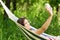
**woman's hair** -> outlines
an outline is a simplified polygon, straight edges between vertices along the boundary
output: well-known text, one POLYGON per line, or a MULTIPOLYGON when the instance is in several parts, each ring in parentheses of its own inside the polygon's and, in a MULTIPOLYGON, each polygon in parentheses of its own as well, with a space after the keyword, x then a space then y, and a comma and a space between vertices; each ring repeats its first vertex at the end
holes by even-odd
POLYGON ((23 18, 19 18, 17 21, 18 23, 24 26, 24 21, 26 18, 24 16, 23 18))

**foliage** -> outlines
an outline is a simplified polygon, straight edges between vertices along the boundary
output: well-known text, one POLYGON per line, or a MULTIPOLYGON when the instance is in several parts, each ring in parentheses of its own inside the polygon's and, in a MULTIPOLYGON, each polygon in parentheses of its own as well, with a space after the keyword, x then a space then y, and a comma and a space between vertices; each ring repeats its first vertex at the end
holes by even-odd
MULTIPOLYGON (((45 10, 44 5, 46 3, 46 0, 44 1, 44 0, 29 0, 29 4, 28 5, 26 0, 16 0, 17 2, 16 5, 17 5, 16 7, 18 8, 14 11, 14 15, 15 15, 20 18, 20 17, 26 17, 29 20, 30 23, 33 27, 35 27, 35 28, 40 28, 47 19, 49 16, 48 12, 45 10), (26 3, 26 4, 25 3, 26 3), (29 6, 28 6, 29 5, 29 6)), ((3 15, 5 13, 3 12, 3 8, 2 7, 0 7, 1 10, 0 10, 0 34, 1 35, 0 38, 2 38, 2 40, 27 40, 23 33, 17 28, 17 25, 9 19, 7 19, 8 21, 5 20, 5 21, 3 21, 4 15, 3 15)), ((60 29, 59 27, 60 27, 60 25, 58 25, 58 21, 57 21, 57 14, 54 14, 53 19, 47 31, 45 32, 52 35, 60 35, 60 31, 59 31, 60 29), (58 30, 58 33, 57 33, 58 30)))
POLYGON ((57 7, 60 2, 60 0, 49 0, 49 1, 52 6, 56 6, 57 7))

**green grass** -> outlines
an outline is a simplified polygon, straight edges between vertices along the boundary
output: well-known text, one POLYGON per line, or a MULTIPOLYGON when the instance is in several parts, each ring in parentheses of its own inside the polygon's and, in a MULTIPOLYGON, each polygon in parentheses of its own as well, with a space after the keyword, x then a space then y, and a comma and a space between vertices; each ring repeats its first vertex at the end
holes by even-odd
POLYGON ((0 29, 0 40, 2 40, 2 29, 0 29))

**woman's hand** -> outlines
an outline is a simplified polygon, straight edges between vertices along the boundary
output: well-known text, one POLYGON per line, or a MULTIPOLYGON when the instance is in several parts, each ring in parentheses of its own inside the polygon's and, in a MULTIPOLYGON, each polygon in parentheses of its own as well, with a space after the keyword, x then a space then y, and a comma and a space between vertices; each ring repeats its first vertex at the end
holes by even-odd
POLYGON ((47 3, 45 5, 46 10, 51 14, 49 15, 53 15, 52 11, 52 7, 47 3))

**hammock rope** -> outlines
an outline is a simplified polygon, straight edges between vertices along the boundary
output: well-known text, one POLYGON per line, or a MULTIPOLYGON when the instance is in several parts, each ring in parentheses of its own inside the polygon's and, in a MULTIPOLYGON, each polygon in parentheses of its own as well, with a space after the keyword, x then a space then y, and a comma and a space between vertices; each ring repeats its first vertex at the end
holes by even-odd
POLYGON ((5 10, 8 16, 12 21, 17 22, 18 18, 19 17, 17 17, 13 14, 12 13, 6 6, 7 5, 4 5, 3 1, 0 0, 1 4, 5 10))
POLYGON ((0 0, 1 5, 2 5, 6 12, 9 18, 14 22, 15 22, 18 27, 23 33, 27 38, 27 39, 32 40, 47 40, 48 38, 41 36, 38 35, 25 28, 21 25, 22 24, 17 23, 18 17, 15 16, 7 7, 3 2, 3 1, 0 0))

